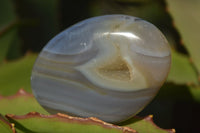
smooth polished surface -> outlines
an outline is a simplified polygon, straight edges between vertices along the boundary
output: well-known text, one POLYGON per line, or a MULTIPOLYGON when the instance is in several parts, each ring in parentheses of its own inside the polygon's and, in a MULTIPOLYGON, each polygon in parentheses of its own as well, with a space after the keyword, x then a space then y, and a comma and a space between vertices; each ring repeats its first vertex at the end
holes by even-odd
POLYGON ((72 115, 84 117, 96 117, 108 122, 117 122, 125 120, 138 112, 144 108, 144 106, 150 102, 164 82, 169 71, 171 59, 170 49, 167 41, 161 32, 153 25, 141 19, 124 15, 107 15, 88 19, 77 24, 76 24, 62 32, 52 39, 43 49, 35 63, 32 74, 31 81, 33 92, 39 103, 51 113, 63 112, 72 115))

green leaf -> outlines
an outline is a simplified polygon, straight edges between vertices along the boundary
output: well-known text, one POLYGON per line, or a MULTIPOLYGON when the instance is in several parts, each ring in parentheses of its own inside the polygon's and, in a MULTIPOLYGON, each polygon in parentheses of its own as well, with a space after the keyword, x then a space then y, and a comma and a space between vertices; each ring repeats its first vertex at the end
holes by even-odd
POLYGON ((140 133, 175 133, 175 129, 163 129, 154 124, 153 120, 153 116, 151 115, 148 116, 144 118, 136 117, 134 117, 127 121, 121 124, 126 126, 129 127, 130 127, 134 129, 140 133))
POLYGON ((190 87, 189 91, 194 100, 195 101, 200 103, 200 87, 190 87))
POLYGON ((17 30, 16 26, 18 22, 17 21, 15 12, 14 14, 14 9, 13 4, 11 0, 1 0, 0 3, 0 35, 0 51, 1 49, 0 56, 0 63, 5 59, 11 46, 17 44, 12 44, 15 38, 17 38, 17 30))
POLYGON ((61 133, 65 132, 74 133, 136 133, 136 131, 130 128, 126 127, 122 127, 110 124, 102 121, 96 118, 84 118, 74 117, 62 114, 50 115, 42 115, 38 113, 29 113, 29 114, 21 116, 10 115, 6 115, 6 116, 11 122, 15 123, 18 132, 21 133, 28 133, 26 132, 33 133, 39 133, 43 132, 54 133, 61 133))
POLYGON ((199 34, 200 36, 200 1, 198 0, 166 0, 168 4, 168 10, 169 12, 172 16, 174 20, 174 23, 181 35, 183 44, 184 44, 189 52, 194 63, 198 70, 198 71, 200 75, 200 59, 199 61, 200 53, 200 44, 199 46, 200 39, 199 34))
POLYGON ((200 103, 200 87, 189 86, 185 85, 179 85, 170 83, 166 83, 161 89, 158 94, 151 103, 144 108, 138 115, 141 116, 146 116, 149 114, 153 114, 155 117, 155 122, 161 127, 172 127, 176 129, 177 133, 180 132, 188 133, 193 132, 198 132, 199 129, 197 121, 200 119, 199 111, 200 103))
POLYGON ((143 3, 148 2, 153 0, 114 0, 116 1, 126 3, 130 3, 128 4, 133 3, 143 3))
POLYGON ((41 107, 33 96, 32 94, 27 93, 23 90, 21 88, 15 95, 4 97, 5 96, 0 96, 0 113, 4 115, 7 114, 14 114, 21 115, 25 114, 29 112, 36 111, 45 114, 49 114, 41 107))
POLYGON ((197 86, 198 82, 198 78, 197 73, 194 68, 194 67, 187 56, 174 51, 172 51, 172 60, 171 69, 167 80, 168 82, 172 82, 178 84, 196 84, 197 86))
POLYGON ((29 54, 22 58, 14 61, 10 61, 1 65, 0 68, 0 73, 1 77, 0 84, 0 94, 3 95, 8 95, 15 94, 20 88, 24 88, 26 91, 31 92, 30 81, 31 73, 33 65, 35 61, 37 55, 35 54, 29 54))
POLYGON ((167 83, 169 82, 165 83, 158 93, 155 99, 157 101, 164 101, 162 100, 168 101, 172 101, 174 103, 178 101, 191 102, 195 102, 193 101, 200 103, 200 87, 197 86, 197 87, 190 85, 180 85, 172 83, 167 83))
POLYGON ((0 115, 0 132, 3 133, 17 133, 15 131, 14 124, 11 124, 2 117, 0 115))
POLYGON ((0 50, 1 48, 0 57, 0 63, 4 60, 5 60, 7 54, 9 50, 9 48, 14 40, 15 36, 16 37, 17 34, 16 31, 17 33, 16 29, 13 29, 1 35, 0 36, 0 50))
POLYGON ((16 19, 16 16, 14 12, 13 4, 11 0, 1 0, 0 3, 0 17, 1 15, 0 20, 0 29, 2 30, 5 26, 11 22, 16 19))
POLYGON ((162 2, 150 0, 137 1, 129 0, 116 0, 112 1, 102 0, 97 0, 93 2, 91 8, 91 15, 94 16, 105 14, 124 14, 142 18, 151 22, 155 24, 159 24, 159 22, 163 24, 164 20, 165 20, 164 16, 166 15, 165 13, 164 6, 162 3, 162 2))
POLYGON ((58 33, 59 27, 59 14, 60 16, 58 9, 59 4, 59 0, 14 0, 17 7, 18 7, 16 11, 17 11, 19 17, 22 22, 22 25, 20 29, 20 34, 22 38, 24 43, 24 47, 23 48, 27 50, 31 50, 35 52, 39 52, 46 43, 54 36, 58 33))

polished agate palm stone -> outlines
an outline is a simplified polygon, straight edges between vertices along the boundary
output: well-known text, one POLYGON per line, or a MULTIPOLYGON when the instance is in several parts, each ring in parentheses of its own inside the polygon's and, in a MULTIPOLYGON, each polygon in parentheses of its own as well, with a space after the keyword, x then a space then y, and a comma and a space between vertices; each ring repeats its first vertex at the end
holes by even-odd
POLYGON ((107 16, 94 17, 80 22, 65 30, 52 39, 43 49, 35 63, 32 74, 31 81, 33 92, 37 100, 45 109, 51 113, 55 113, 59 112, 82 117, 96 117, 108 122, 120 122, 134 115, 143 109, 153 98, 166 79, 169 71, 171 58, 169 45, 166 39, 160 31, 155 26, 148 22, 135 17, 123 15, 105 15, 107 16))

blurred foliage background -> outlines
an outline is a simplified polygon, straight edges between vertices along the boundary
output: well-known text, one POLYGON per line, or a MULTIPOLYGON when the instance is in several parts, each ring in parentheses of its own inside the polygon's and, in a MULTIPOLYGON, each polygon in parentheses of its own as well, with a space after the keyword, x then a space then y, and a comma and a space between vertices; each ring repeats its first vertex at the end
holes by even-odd
POLYGON ((165 35, 171 45, 172 53, 172 64, 170 73, 167 81, 161 89, 156 97, 143 111, 138 114, 140 116, 145 116, 150 114, 154 114, 154 119, 156 124, 163 128, 175 128, 178 133, 195 133, 200 132, 199 119, 200 121, 200 35, 200 0, 83 0, 0 0, 0 94, 5 96, 15 94, 20 88, 24 88, 26 91, 31 92, 30 80, 31 70, 37 55, 49 40, 57 34, 68 27, 80 21, 90 17, 108 14, 126 14, 142 18, 156 25, 165 35))

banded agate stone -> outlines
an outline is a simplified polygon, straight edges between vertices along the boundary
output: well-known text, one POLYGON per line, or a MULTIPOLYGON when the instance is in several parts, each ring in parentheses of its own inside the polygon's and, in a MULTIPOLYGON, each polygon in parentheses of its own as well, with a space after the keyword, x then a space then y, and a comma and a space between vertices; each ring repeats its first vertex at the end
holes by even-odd
POLYGON ((153 98, 166 79, 169 71, 171 59, 170 48, 166 39, 162 33, 152 24, 139 18, 123 15, 107 15, 91 18, 80 22, 65 30, 52 39, 43 49, 36 61, 32 73, 31 81, 33 92, 37 100, 45 109, 51 113, 55 113, 59 112, 82 117, 96 117, 105 121, 114 123, 122 121, 134 115, 143 109, 153 98))

